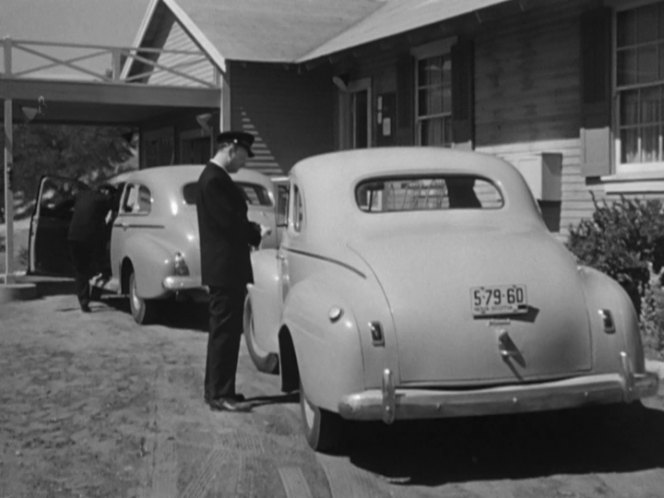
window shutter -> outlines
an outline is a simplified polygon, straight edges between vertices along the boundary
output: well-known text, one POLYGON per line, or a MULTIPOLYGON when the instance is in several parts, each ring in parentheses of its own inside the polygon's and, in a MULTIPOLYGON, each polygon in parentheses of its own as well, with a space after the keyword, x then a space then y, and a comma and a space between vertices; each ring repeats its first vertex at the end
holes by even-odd
POLYGON ((451 49, 452 75, 452 140, 455 147, 473 149, 474 122, 474 50, 472 40, 460 39, 451 49))
POLYGON ((415 60, 411 55, 406 55, 399 59, 396 66, 397 104, 397 143, 403 145, 414 145, 414 110, 413 106, 414 98, 415 66, 415 60))
POLYGON ((582 151, 581 162, 581 170, 584 177, 595 177, 610 174, 612 169, 611 148, 611 34, 612 12, 610 8, 602 7, 585 12, 581 17, 580 27, 581 53, 581 105, 582 114, 580 135, 582 151))

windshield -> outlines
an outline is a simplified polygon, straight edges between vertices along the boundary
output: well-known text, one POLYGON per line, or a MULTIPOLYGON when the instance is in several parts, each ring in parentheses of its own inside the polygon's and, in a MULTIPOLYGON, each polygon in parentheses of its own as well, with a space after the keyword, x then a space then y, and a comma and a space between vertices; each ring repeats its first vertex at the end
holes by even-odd
POLYGON ((419 176, 391 178, 379 178, 362 181, 356 188, 355 196, 358 207, 364 212, 385 212, 427 210, 475 209, 500 209, 504 203, 500 190, 491 182, 485 178, 469 175, 446 175, 444 176, 419 176))

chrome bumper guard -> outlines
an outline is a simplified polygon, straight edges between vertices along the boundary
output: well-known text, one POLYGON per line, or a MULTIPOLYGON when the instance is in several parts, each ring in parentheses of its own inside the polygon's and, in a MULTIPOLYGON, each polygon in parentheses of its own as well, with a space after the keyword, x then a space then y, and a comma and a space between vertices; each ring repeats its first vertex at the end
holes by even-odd
POLYGON ((341 417, 351 420, 382 420, 387 424, 400 420, 407 420, 503 414, 563 409, 595 404, 626 403, 657 394, 659 385, 659 377, 653 372, 633 373, 629 359, 626 354, 621 354, 624 375, 617 373, 586 376, 555 381, 469 390, 447 390, 395 387, 393 373, 388 369, 384 369, 382 389, 374 389, 347 395, 340 400, 338 407, 341 417))

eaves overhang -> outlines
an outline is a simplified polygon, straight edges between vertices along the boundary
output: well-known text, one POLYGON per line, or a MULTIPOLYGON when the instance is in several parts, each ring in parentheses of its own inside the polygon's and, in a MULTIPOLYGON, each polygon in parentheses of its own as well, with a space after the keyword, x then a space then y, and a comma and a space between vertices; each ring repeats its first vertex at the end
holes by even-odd
POLYGON ((389 0, 383 6, 339 35, 316 48, 297 60, 298 63, 304 63, 373 42, 460 16, 500 4, 516 0, 389 0))

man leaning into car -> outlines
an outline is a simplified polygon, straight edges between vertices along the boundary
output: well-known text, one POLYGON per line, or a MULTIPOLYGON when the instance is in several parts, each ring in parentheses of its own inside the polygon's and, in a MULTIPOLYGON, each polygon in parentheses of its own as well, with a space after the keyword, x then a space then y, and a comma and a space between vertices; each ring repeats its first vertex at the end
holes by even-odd
POLYGON ((217 152, 206 165, 199 178, 196 202, 200 240, 202 284, 209 287, 209 330, 205 374, 205 402, 214 410, 239 411, 249 411, 250 407, 243 395, 235 391, 236 373, 243 322, 243 310, 247 284, 253 281, 250 257, 250 246, 258 246, 261 239, 260 225, 248 221, 247 214, 248 207, 243 194, 228 174, 235 173, 244 166, 248 157, 254 157, 251 148, 254 138, 250 133, 228 131, 217 136, 217 152))
POLYGON ((114 187, 107 185, 102 185, 93 190, 83 190, 77 195, 70 224, 68 230, 68 243, 71 257, 75 272, 76 292, 82 312, 90 312, 90 290, 89 279, 98 271, 104 269, 105 247, 107 240, 107 230, 108 224, 111 220, 115 191, 114 187))

